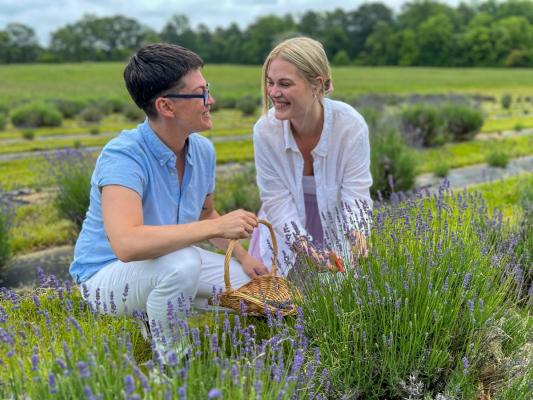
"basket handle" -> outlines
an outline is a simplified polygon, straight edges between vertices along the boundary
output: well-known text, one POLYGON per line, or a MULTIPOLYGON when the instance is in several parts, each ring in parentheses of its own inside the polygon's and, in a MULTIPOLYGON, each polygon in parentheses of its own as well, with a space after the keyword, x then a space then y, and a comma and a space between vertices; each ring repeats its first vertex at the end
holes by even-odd
MULTIPOLYGON (((269 230, 271 236, 272 242, 273 252, 271 274, 272 276, 276 276, 277 268, 277 263, 278 247, 276 238, 274 230, 271 224, 265 220, 259 218, 258 222, 266 226, 269 230)), ((232 239, 229 243, 226 253, 224 263, 224 279, 226 287, 226 291, 232 290, 229 274, 229 265, 232 254, 235 246, 238 240, 232 239)))

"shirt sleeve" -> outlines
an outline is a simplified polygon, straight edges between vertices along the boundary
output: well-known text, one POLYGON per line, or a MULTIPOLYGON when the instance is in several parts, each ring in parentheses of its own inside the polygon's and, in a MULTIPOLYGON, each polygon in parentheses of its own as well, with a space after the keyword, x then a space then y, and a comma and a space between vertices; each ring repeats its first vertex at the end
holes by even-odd
POLYGON ((111 147, 104 149, 97 163, 95 176, 97 185, 100 190, 105 186, 110 185, 119 185, 135 191, 142 199, 146 182, 145 174, 141 165, 135 158, 129 149, 119 149, 111 147))
POLYGON ((369 134, 367 126, 365 122, 357 134, 352 136, 352 143, 346 148, 350 149, 348 159, 343 176, 341 190, 341 200, 346 219, 349 225, 349 229, 367 233, 370 225, 370 211, 372 207, 372 202, 369 189, 372 184, 372 179, 370 171, 370 155, 369 134))
POLYGON ((262 209, 265 214, 267 219, 273 226, 280 235, 285 236, 284 228, 287 227, 290 235, 307 235, 306 231, 299 219, 296 205, 294 199, 279 173, 274 166, 275 159, 280 156, 275 154, 275 151, 261 137, 259 133, 259 129, 256 124, 253 137, 254 143, 254 153, 257 177, 257 184, 259 189, 262 205, 262 209))

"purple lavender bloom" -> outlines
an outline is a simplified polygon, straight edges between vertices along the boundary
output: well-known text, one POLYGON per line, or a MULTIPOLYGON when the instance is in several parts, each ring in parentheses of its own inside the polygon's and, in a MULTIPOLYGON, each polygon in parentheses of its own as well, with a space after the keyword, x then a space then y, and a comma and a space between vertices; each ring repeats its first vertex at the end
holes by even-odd
POLYGON ((33 294, 32 298, 37 309, 40 309, 41 305, 40 301, 37 295, 35 294, 33 294))
POLYGON ((32 356, 31 357, 31 362, 32 368, 30 369, 34 372, 38 370, 39 360, 38 350, 37 347, 34 347, 32 356))
POLYGON ((199 347, 201 344, 199 330, 196 326, 195 328, 193 328, 191 332, 192 332, 193 344, 195 347, 199 347))
POLYGON ((211 351, 216 353, 220 350, 218 344, 218 337, 216 333, 213 333, 211 336, 210 347, 211 351))
POLYGON ((208 394, 208 399, 217 399, 222 397, 222 393, 219 389, 215 388, 214 388, 210 390, 208 394))
POLYGON ((48 378, 49 393, 52 394, 56 394, 57 392, 56 379, 54 374, 53 373, 49 373, 48 378))
POLYGON ((232 366, 232 373, 234 385, 236 385, 236 387, 239 383, 239 371, 237 365, 234 363, 232 366))
POLYGON ((186 400, 186 390, 183 386, 178 389, 178 395, 180 400, 186 400))
POLYGON ((395 309, 398 310, 400 309, 402 300, 400 299, 402 298, 398 298, 395 304, 395 309))
POLYGON ((82 361, 80 361, 76 363, 76 365, 78 369, 79 376, 83 378, 89 378, 91 375, 90 370, 87 363, 82 361))
POLYGON ((65 375, 68 375, 67 365, 63 359, 58 357, 57 359, 56 357, 56 364, 61 368, 59 369, 63 370, 65 375))
POLYGON ((86 397, 87 400, 96 400, 93 393, 91 388, 87 385, 84 388, 84 393, 86 397))
POLYGON ((470 299, 469 301, 468 299, 468 306, 471 313, 475 312, 474 311, 474 301, 470 299))
POLYGON ((124 304, 126 302, 129 290, 129 285, 130 284, 126 283, 122 296, 122 300, 124 304))
POLYGON ((111 314, 116 314, 117 312, 117 308, 116 304, 114 300, 114 293, 112 290, 110 293, 110 302, 111 314))
POLYGON ((134 379, 131 375, 127 375, 124 377, 125 391, 127 395, 131 395, 134 391, 135 393, 135 384, 134 379))
POLYGON ((472 277, 472 273, 471 272, 467 272, 469 273, 466 273, 463 280, 463 284, 462 286, 464 290, 467 290, 469 286, 472 277))
POLYGON ((463 367, 463 372, 466 376, 468 374, 469 366, 470 366, 468 358, 465 355, 462 359, 463 367))
POLYGON ((72 325, 79 333, 79 334, 83 334, 83 333, 82 329, 77 320, 73 317, 69 317, 68 320, 72 325))
POLYGON ((256 397, 256 399, 261 399, 262 385, 262 381, 259 379, 257 379, 254 385, 254 389, 256 397))

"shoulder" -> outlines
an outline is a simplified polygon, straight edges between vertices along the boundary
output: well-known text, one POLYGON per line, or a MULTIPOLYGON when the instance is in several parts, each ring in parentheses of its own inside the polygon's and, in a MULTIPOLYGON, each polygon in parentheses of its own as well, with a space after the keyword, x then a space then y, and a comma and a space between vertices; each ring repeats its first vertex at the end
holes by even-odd
POLYGON ((142 144, 142 136, 138 129, 132 129, 130 130, 124 130, 116 137, 111 140, 103 147, 100 157, 102 159, 113 158, 111 159, 130 158, 137 160, 142 158, 145 151, 142 144))
POLYGON ((212 142, 207 138, 198 133, 194 133, 189 136, 189 145, 197 151, 201 152, 202 154, 203 152, 210 153, 214 153, 214 146, 212 142))
POLYGON ((270 109, 267 114, 261 116, 254 126, 253 132, 254 140, 275 140, 274 138, 278 137, 283 135, 283 121, 277 119, 274 115, 274 110, 270 109))
POLYGON ((349 123, 356 129, 366 128, 366 123, 362 115, 350 105, 341 101, 328 99, 325 99, 326 104, 328 104, 330 110, 332 115, 332 120, 335 124, 335 122, 344 124, 349 123))
POLYGON ((325 103, 328 110, 328 114, 327 118, 330 131, 334 133, 336 140, 345 141, 350 145, 353 145, 361 141, 368 140, 368 127, 362 115, 351 106, 350 105, 340 101, 325 99, 325 103))

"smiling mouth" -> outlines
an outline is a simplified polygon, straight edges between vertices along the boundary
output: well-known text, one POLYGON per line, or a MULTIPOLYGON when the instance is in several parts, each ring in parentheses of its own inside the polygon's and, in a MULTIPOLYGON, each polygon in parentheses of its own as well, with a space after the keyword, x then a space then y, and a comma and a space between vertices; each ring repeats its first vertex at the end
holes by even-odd
POLYGON ((283 109, 289 107, 290 103, 288 102, 284 102, 273 100, 274 107, 277 109, 283 109))

